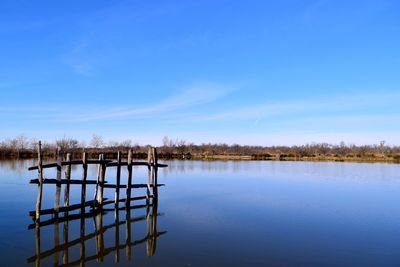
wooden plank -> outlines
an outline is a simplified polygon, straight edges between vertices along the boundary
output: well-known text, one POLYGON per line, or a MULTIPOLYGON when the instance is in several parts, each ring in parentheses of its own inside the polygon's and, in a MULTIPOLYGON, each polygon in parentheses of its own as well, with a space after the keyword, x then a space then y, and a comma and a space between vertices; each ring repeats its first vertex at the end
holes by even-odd
MULTIPOLYGON (((152 184, 148 185, 150 184, 132 184, 131 186, 132 190, 134 188, 152 188, 153 186, 152 184)), ((116 188, 116 185, 114 184, 104 184, 103 187, 106 188, 116 188)), ((126 185, 119 185, 119 188, 125 188, 128 186, 126 185)), ((157 184, 157 187, 165 186, 165 184, 157 184)), ((150 196, 150 193, 147 195, 150 196)))
MULTIPOLYGON (((54 168, 58 166, 58 163, 51 163, 49 164, 42 164, 42 169, 49 168, 54 168)), ((29 171, 34 170, 38 170, 38 166, 33 166, 28 168, 29 171)))
MULTIPOLYGON (((146 196, 138 196, 138 197, 122 198, 119 199, 119 202, 128 202, 133 201, 142 200, 146 199, 146 196)), ((103 201, 103 205, 105 205, 110 204, 115 202, 115 200, 106 200, 108 201, 103 201)), ((150 196, 151 198, 154 196, 150 196)))
MULTIPOLYGON (((87 164, 95 164, 106 163, 107 167, 114 167, 118 165, 118 163, 109 160, 105 160, 105 162, 102 162, 98 160, 87 160, 87 164)), ((62 166, 71 165, 82 165, 84 161, 80 160, 71 160, 71 162, 70 163, 66 162, 62 162, 61 164, 62 166)), ((43 164, 42 166, 43 170, 45 168, 54 168, 58 166, 58 164, 56 163, 51 163, 49 164, 43 164)), ((132 166, 148 166, 148 162, 132 162, 132 166)), ((159 168, 164 168, 169 166, 166 164, 160 164, 160 163, 156 166, 159 168)), ((33 166, 28 168, 28 170, 37 170, 39 166, 33 166)), ((121 162, 121 166, 127 166, 129 162, 121 162)), ((151 166, 155 166, 152 163, 151 166)))
MULTIPOLYGON (((57 181, 57 179, 53 179, 47 178, 42 181, 42 184, 56 184, 60 183, 63 184, 67 184, 68 182, 68 180, 66 179, 62 179, 61 181, 57 181)), ((82 184, 82 180, 78 179, 70 179, 69 182, 71 184, 82 184)), ((87 180, 84 182, 88 185, 89 184, 97 184, 97 181, 95 180, 87 180)), ((34 184, 39 184, 39 180, 37 179, 33 179, 29 181, 31 182, 29 183, 34 184)))
MULTIPOLYGON (((55 179, 44 179, 42 183, 43 184, 55 184, 60 183, 55 179)), ((145 188, 149 185, 145 184, 133 184, 132 183, 131 188, 145 188)), ((72 179, 68 181, 72 186, 72 184, 76 184, 80 185, 82 184, 82 180, 72 179)), ((116 184, 109 184, 106 180, 103 186, 105 188, 116 188, 116 184)), ((93 180, 86 180, 86 185, 93 185, 98 183, 97 181, 93 180)), ((39 184, 38 179, 34 179, 30 180, 31 185, 32 184, 39 184)), ((67 184, 67 180, 62 178, 61 183, 62 184, 67 184)), ((120 185, 119 188, 127 188, 127 185, 120 185)), ((165 186, 165 184, 157 184, 158 187, 163 186, 165 186)), ((150 188, 154 186, 150 184, 150 188)), ((101 183, 100 181, 99 184, 101 183)))

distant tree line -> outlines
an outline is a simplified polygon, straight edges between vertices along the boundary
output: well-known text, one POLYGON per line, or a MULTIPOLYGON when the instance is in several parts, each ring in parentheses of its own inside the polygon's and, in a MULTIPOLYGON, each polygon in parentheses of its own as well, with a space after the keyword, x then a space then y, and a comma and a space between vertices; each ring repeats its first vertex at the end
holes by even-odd
MULTIPOLYGON (((203 158, 207 159, 220 158, 218 159, 240 158, 266 160, 299 160, 303 159, 310 160, 364 160, 377 160, 400 161, 400 146, 388 146, 386 142, 382 141, 374 145, 358 145, 346 144, 342 142, 339 144, 316 143, 294 146, 254 146, 234 144, 214 143, 210 143, 196 144, 183 140, 164 137, 162 141, 162 145, 158 147, 159 157, 166 159, 182 159, 203 158)), ((97 157, 99 153, 103 153, 109 158, 114 158, 119 150, 125 153, 128 149, 132 149, 136 158, 147 158, 147 145, 140 145, 129 140, 125 140, 120 142, 115 141, 105 142, 101 136, 95 134, 88 143, 80 141, 74 138, 66 137, 59 138, 53 142, 42 142, 42 150, 45 157, 55 157, 58 148, 64 153, 71 153, 74 158, 79 158, 84 150, 92 157, 97 157)), ((33 138, 29 138, 24 135, 20 135, 15 138, 4 140, 0 142, 0 158, 32 158, 37 156, 36 152, 38 140, 33 138)))

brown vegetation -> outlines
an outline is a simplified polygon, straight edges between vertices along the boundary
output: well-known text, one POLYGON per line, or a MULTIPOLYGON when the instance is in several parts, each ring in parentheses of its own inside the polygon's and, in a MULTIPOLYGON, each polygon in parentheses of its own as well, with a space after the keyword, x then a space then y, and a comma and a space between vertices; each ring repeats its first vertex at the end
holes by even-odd
MULTIPOLYGON (((363 145, 359 146, 342 143, 336 145, 323 143, 309 144, 298 146, 252 146, 233 144, 234 145, 209 143, 203 144, 196 144, 182 140, 175 140, 165 137, 162 145, 158 149, 160 158, 167 159, 231 159, 266 160, 319 160, 342 161, 377 161, 400 162, 400 146, 388 146, 383 141, 376 145, 363 145)), ((118 151, 127 151, 129 147, 133 149, 135 158, 147 158, 147 146, 134 144, 129 140, 121 142, 109 142, 107 145, 100 136, 94 135, 88 145, 72 138, 61 138, 52 143, 43 142, 42 148, 44 157, 55 157, 57 148, 61 148, 61 151, 71 153, 73 158, 79 158, 83 150, 87 152, 90 157, 97 157, 99 153, 104 153, 107 158, 115 158, 118 151)), ((36 157, 36 153, 35 148, 37 143, 37 139, 30 139, 22 135, 12 139, 5 140, 0 142, 0 158, 31 158, 36 157)))

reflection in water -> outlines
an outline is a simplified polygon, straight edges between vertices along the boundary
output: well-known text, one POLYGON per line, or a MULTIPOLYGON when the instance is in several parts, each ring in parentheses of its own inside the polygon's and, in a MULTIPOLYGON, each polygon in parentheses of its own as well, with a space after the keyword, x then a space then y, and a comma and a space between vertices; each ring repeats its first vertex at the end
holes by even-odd
POLYGON ((81 212, 80 214, 68 215, 58 218, 54 218, 40 224, 31 225, 30 228, 35 228, 35 233, 36 251, 35 255, 27 259, 27 263, 33 263, 37 266, 41 266, 42 261, 47 258, 53 256, 54 259, 53 266, 85 266, 85 263, 95 260, 103 262, 105 257, 114 251, 115 255, 115 262, 120 262, 120 251, 125 250, 126 259, 130 261, 132 257, 132 247, 145 243, 146 245, 146 255, 150 257, 154 255, 156 251, 156 241, 158 237, 166 233, 166 231, 157 232, 157 216, 162 215, 157 212, 158 206, 158 199, 154 198, 153 203, 144 205, 128 205, 124 208, 106 209, 93 214, 81 212), (54 247, 45 251, 41 251, 41 230, 43 226, 54 225, 54 247), (146 221, 146 231, 143 237, 132 241, 131 224, 140 221, 146 221), (75 220, 80 220, 80 233, 78 238, 71 240, 69 238, 69 223, 75 220), (105 234, 112 229, 115 233, 115 238, 112 246, 105 246, 105 234), (94 241, 96 250, 94 255, 87 255, 86 251, 87 241, 94 241), (103 220, 103 216, 109 212, 114 212, 114 220, 111 224, 104 225, 103 220), (134 209, 146 209, 146 216, 132 217, 130 211, 134 209), (69 251, 79 246, 79 259, 70 259, 69 255, 69 251), (94 232, 86 233, 86 221, 91 219, 93 220, 93 224, 94 232), (120 234, 120 228, 125 227, 125 241, 121 245, 120 234), (63 241, 60 245, 59 236, 60 238, 59 230, 60 223, 63 224, 63 241), (121 221, 119 213, 124 213, 125 217, 121 221), (60 261, 60 252, 62 255, 62 261, 60 261))

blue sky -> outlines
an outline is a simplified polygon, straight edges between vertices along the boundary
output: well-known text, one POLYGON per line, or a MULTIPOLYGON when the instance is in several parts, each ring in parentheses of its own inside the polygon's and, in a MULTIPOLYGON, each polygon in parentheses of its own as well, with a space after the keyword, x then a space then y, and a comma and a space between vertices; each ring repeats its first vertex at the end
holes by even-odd
POLYGON ((196 142, 219 142, 264 145, 284 144, 288 145, 316 142, 371 144, 384 140, 393 145, 400 145, 400 1, 335 1, 331 0, 251 1, 204 0, 192 1, 93 1, 5 1, 0 2, 0 140, 21 134, 47 140, 68 136, 88 141, 95 132, 108 140, 132 139, 134 142, 160 144, 163 136, 196 142))

